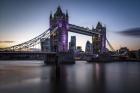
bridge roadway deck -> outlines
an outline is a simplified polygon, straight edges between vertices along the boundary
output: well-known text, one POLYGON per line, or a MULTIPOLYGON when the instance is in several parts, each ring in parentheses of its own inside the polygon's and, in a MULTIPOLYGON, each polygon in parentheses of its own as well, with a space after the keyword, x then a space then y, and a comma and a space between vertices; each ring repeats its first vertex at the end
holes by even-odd
POLYGON ((0 52, 0 54, 56 54, 56 52, 49 52, 37 51, 2 51, 4 52, 0 52))
POLYGON ((42 60, 46 57, 44 56, 55 56, 56 54, 56 52, 49 52, 35 51, 34 52, 28 51, 8 51, 4 52, 0 52, 0 60, 6 60, 4 59, 8 60, 12 60, 12 59, 16 60, 20 59, 25 60, 29 60, 27 59, 32 60, 42 60))

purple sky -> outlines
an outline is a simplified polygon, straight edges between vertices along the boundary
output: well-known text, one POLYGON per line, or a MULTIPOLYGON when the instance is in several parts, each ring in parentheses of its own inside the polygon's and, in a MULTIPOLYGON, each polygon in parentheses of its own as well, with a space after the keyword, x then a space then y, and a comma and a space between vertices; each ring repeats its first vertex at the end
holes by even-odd
MULTIPOLYGON (((117 49, 121 47, 126 46, 131 49, 139 49, 140 47, 140 36, 135 36, 135 31, 132 31, 133 35, 133 36, 122 33, 123 34, 119 33, 116 32, 122 31, 126 31, 127 29, 138 28, 140 27, 140 10, 139 12, 140 6, 140 1, 138 0, 0 0, 0 41, 15 41, 14 43, 6 44, 8 43, 1 42, 0 45, 1 47, 4 46, 16 44, 23 42, 32 38, 40 34, 48 28, 49 28, 49 19, 50 11, 55 12, 59 4, 61 6, 63 11, 65 12, 67 8, 69 15, 69 21, 71 24, 75 24, 79 26, 89 27, 90 29, 93 25, 95 27, 98 21, 101 21, 107 28, 107 37, 115 49, 117 49)), ((69 38, 72 34, 77 36, 77 45, 81 45, 84 50, 86 41, 89 40, 91 41, 91 38, 87 36, 71 33, 69 33, 69 38)), ((137 33, 139 34, 140 29, 137 33)))

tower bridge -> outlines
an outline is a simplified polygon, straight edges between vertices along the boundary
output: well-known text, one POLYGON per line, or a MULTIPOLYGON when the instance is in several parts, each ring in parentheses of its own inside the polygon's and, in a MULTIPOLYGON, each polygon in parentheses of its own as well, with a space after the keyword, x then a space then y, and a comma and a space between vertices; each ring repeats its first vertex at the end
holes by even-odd
MULTIPOLYGON (((89 29, 82 27, 74 25, 69 23, 69 16, 67 11, 66 13, 62 12, 62 11, 60 6, 59 5, 54 15, 51 12, 49 20, 50 25, 49 29, 48 29, 38 36, 28 41, 24 42, 20 44, 9 47, 4 48, 0 50, 1 51, 13 51, 12 52, 17 51, 21 51, 12 54, 18 54, 22 55, 25 54, 33 56, 34 54, 39 55, 45 54, 50 55, 48 54, 52 55, 51 52, 53 53, 57 53, 59 57, 60 61, 68 61, 69 58, 71 61, 75 61, 73 59, 73 55, 70 51, 69 53, 68 44, 68 31, 81 34, 90 36, 92 37, 93 53, 94 54, 101 54, 105 52, 106 52, 106 27, 102 26, 102 25, 99 21, 95 29, 89 29), (23 52, 24 49, 30 48, 41 43, 42 51, 31 53, 23 52), (42 44, 46 44, 48 43, 46 42, 50 42, 50 52, 47 51, 47 48, 48 46, 42 44), (43 43, 40 42, 45 42, 43 43), (47 39, 49 40, 46 40, 47 39), (22 52, 24 53, 21 53, 22 52)), ((1 54, 6 54, 6 53, 5 52, 1 52, 1 54)), ((11 54, 11 52, 10 52, 9 53, 10 56, 11 54)), ((8 54, 7 52, 7 56, 8 54)))

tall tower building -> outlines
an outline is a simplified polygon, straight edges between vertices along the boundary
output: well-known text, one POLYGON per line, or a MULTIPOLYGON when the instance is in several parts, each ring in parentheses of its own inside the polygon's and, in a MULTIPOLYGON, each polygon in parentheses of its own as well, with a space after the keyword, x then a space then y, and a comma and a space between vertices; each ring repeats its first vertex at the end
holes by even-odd
POLYGON ((71 36, 71 40, 69 44, 69 50, 75 52, 76 48, 76 36, 71 36))
POLYGON ((92 53, 93 49, 92 51, 92 43, 89 42, 91 41, 87 41, 86 43, 85 52, 88 53, 92 53))
POLYGON ((41 38, 41 51, 46 52, 50 52, 50 39, 48 38, 45 39, 44 37, 42 40, 41 38))
POLYGON ((51 51, 54 52, 67 52, 68 50, 68 17, 69 19, 68 14, 67 10, 66 13, 63 13, 60 6, 59 5, 55 13, 54 14, 53 16, 51 12, 50 17, 50 27, 51 31, 57 27, 59 28, 55 31, 55 33, 50 36, 50 41, 51 51))

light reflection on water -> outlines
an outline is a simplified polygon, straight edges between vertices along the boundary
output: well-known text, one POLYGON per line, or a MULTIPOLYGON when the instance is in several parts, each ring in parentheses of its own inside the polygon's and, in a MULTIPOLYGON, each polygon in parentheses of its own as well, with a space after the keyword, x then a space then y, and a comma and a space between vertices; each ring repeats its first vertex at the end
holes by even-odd
POLYGON ((45 66, 43 65, 43 61, 0 61, 0 89, 1 93, 53 93, 140 93, 140 87, 139 89, 140 83, 140 63, 138 62, 126 62, 118 63, 120 62, 108 63, 89 63, 82 61, 77 61, 76 64, 72 65, 61 65, 59 71, 57 68, 57 74, 55 66, 50 66, 52 65, 45 66))

